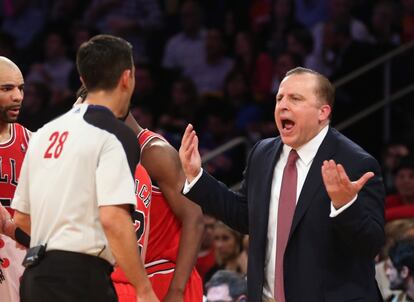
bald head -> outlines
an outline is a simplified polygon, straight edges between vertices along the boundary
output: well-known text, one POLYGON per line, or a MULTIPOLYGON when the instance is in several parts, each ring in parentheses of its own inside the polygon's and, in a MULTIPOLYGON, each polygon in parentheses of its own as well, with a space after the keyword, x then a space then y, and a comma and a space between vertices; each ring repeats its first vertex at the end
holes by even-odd
POLYGON ((3 70, 3 68, 9 68, 16 69, 20 71, 20 70, 16 64, 12 61, 6 57, 2 56, 0 56, 0 69, 3 70))
POLYGON ((21 72, 17 65, 9 59, 3 56, 0 56, 0 126, 17 121, 20 110, 23 97, 24 80, 21 72))

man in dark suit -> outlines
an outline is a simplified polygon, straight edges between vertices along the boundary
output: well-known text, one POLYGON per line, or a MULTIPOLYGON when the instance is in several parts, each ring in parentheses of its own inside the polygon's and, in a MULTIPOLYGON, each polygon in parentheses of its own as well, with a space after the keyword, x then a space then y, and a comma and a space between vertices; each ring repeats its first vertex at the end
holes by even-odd
POLYGON ((238 193, 233 192, 202 170, 197 137, 192 125, 188 126, 183 136, 180 156, 187 180, 183 191, 185 195, 199 204, 205 213, 217 217, 236 230, 250 234, 248 269, 248 300, 256 302, 265 299, 274 299, 278 302, 319 302, 362 301, 369 302, 382 301, 375 281, 374 258, 384 241, 384 190, 378 162, 360 147, 329 126, 334 97, 334 89, 327 78, 311 70, 299 67, 288 72, 281 83, 276 97, 275 120, 280 136, 260 141, 253 147, 247 162, 242 188, 238 193), (290 213, 287 200, 294 201, 290 213))

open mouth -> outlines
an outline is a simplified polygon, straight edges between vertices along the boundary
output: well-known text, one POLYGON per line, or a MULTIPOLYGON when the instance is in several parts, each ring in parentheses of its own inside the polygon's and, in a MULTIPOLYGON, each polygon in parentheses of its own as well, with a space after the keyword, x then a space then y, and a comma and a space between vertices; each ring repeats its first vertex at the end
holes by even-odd
POLYGON ((288 131, 292 129, 294 127, 295 123, 295 122, 289 119, 281 119, 282 129, 286 131, 288 131))
POLYGON ((9 108, 8 111, 9 112, 13 114, 14 115, 18 115, 20 111, 21 107, 11 107, 13 108, 9 108))

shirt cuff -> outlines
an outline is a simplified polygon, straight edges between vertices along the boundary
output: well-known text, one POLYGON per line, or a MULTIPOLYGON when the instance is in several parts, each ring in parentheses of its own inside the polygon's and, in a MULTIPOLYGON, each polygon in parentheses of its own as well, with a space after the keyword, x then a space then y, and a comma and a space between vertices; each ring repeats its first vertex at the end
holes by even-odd
POLYGON ((350 202, 338 209, 335 209, 331 201, 331 211, 329 217, 333 218, 339 215, 340 214, 352 205, 356 200, 358 196, 357 194, 350 202))
POLYGON ((201 177, 203 172, 203 170, 201 167, 199 174, 195 177, 191 183, 189 183, 187 179, 186 179, 183 190, 183 194, 187 194, 192 188, 201 177))

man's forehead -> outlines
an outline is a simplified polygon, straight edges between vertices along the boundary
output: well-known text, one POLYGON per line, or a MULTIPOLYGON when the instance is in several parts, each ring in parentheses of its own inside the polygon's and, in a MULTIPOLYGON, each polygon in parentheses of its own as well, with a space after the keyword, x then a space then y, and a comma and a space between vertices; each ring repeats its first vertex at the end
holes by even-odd
POLYGON ((5 68, 0 67, 0 85, 4 86, 5 85, 10 85, 19 86, 25 83, 22 75, 19 69, 10 67, 9 68, 5 67, 5 68))
MULTIPOLYGON (((316 76, 308 73, 302 73, 300 74, 292 74, 288 76, 285 77, 280 84, 278 94, 281 92, 285 92, 286 89, 290 90, 294 88, 295 90, 294 92, 299 94, 307 90, 313 91, 315 88, 316 83, 317 85, 316 76)), ((293 91, 288 91, 291 92, 293 91)))

